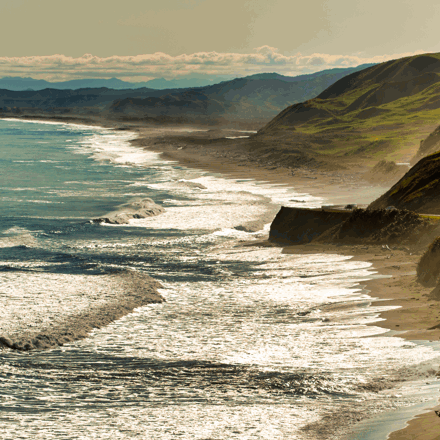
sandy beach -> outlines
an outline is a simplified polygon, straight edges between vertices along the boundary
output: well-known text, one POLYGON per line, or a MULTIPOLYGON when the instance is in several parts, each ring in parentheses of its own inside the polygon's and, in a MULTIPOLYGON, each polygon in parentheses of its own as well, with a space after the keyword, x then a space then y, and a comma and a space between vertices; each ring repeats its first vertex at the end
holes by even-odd
MULTIPOLYGON (((408 339, 434 340, 440 338, 440 329, 428 330, 440 323, 440 312, 434 307, 440 299, 431 294, 433 288, 426 288, 416 282, 415 275, 416 266, 424 250, 416 246, 394 247, 388 248, 381 245, 337 245, 312 243, 305 245, 286 246, 283 252, 308 253, 327 252, 353 256, 354 260, 369 261, 379 273, 391 277, 387 279, 372 280, 365 283, 366 288, 372 292, 372 296, 382 300, 389 300, 402 308, 383 313, 381 327, 402 332, 399 336, 408 339)), ((160 150, 157 145, 149 146, 151 139, 143 137, 142 130, 138 138, 131 143, 152 151, 159 152, 163 158, 176 161, 185 166, 202 169, 232 178, 244 178, 291 186, 301 192, 324 198, 331 204, 355 203, 362 206, 369 203, 389 188, 372 185, 362 179, 361 169, 350 172, 331 172, 316 170, 308 170, 272 169, 253 166, 250 162, 243 164, 234 163, 232 153, 221 159, 215 156, 219 151, 215 149, 201 155, 198 147, 192 148, 186 145, 184 149, 171 144, 160 150)))
MULTIPOLYGON (((390 330, 390 335, 410 340, 438 341, 440 337, 440 312, 438 306, 440 298, 433 293, 433 288, 422 287, 416 280, 416 267, 424 250, 417 247, 385 247, 381 245, 343 245, 310 244, 283 247, 285 253, 333 253, 352 256, 354 260, 369 262, 382 278, 370 280, 362 283, 373 299, 372 304, 399 306, 397 308, 381 313, 380 320, 372 325, 390 330)), ((163 142, 162 138, 156 139, 140 130, 138 138, 131 143, 137 146, 160 153, 164 159, 176 161, 185 166, 201 169, 233 178, 244 178, 291 186, 299 191, 324 198, 331 204, 355 203, 359 205, 368 204, 386 191, 389 187, 371 185, 361 177, 366 171, 361 167, 355 170, 331 171, 304 169, 295 169, 256 165, 240 149, 226 148, 222 151, 217 146, 204 148, 184 142, 181 138, 175 142, 163 142)), ((440 439, 440 418, 435 415, 434 408, 427 413, 421 414, 408 422, 408 426, 389 435, 389 440, 404 440, 408 439, 433 440, 440 439)), ((159 132, 155 135, 169 136, 169 131, 159 132)), ((261 243, 258 245, 274 245, 267 243, 261 243)))
MULTIPOLYGON (((186 167, 204 170, 235 179, 247 179, 294 187, 296 191, 324 198, 328 204, 340 204, 355 203, 359 205, 368 204, 385 192, 389 187, 371 185, 361 177, 367 170, 361 167, 353 170, 331 171, 318 169, 282 167, 252 161, 251 155, 232 140, 226 138, 223 146, 218 140, 222 138, 244 136, 252 134, 231 129, 219 130, 207 130, 200 127, 179 127, 175 129, 155 127, 144 128, 138 125, 121 125, 99 121, 77 121, 83 123, 137 132, 138 137, 131 141, 132 145, 159 153, 163 159, 175 161, 186 167), (185 142, 188 132, 199 137, 199 142, 185 142)), ((327 253, 347 255, 356 260, 370 262, 374 270, 385 277, 362 282, 371 297, 381 305, 391 305, 400 307, 380 314, 381 321, 372 324, 391 331, 390 335, 412 340, 438 341, 440 337, 440 313, 438 309, 439 298, 432 293, 433 289, 424 287, 416 282, 416 266, 423 252, 422 248, 400 246, 394 247, 350 245, 309 244, 297 246, 284 246, 283 253, 327 253)), ((440 420, 432 410, 411 420, 406 428, 390 435, 391 440, 408 439, 439 440, 440 420)), ((156 292, 157 285, 152 279, 146 297, 133 296, 110 316, 101 317, 97 302, 97 316, 93 318, 92 327, 104 325, 129 312, 140 305, 162 300, 156 292)), ((27 332, 20 339, 20 347, 35 339, 49 323, 41 321, 41 317, 34 315, 27 332)), ((67 337, 65 342, 85 336, 88 330, 83 324, 90 318, 86 312, 79 314, 74 324, 82 333, 75 336, 66 334, 66 325, 59 328, 58 342, 67 337)), ((22 330, 23 323, 10 321, 16 326, 10 329, 10 335, 22 330)), ((252 245, 274 246, 274 243, 260 242, 252 245)), ((120 298, 115 299, 120 306, 120 298)), ((60 316, 60 322, 65 320, 60 316)))

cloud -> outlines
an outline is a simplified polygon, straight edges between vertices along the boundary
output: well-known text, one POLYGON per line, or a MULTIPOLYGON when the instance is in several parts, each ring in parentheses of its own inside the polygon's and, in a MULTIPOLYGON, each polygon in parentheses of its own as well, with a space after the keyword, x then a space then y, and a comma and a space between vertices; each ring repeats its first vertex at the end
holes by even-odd
POLYGON ((423 51, 367 57, 359 55, 333 55, 316 53, 308 55, 297 54, 288 56, 279 53, 277 48, 266 45, 254 49, 252 53, 243 54, 235 53, 202 52, 172 56, 161 52, 132 56, 114 56, 103 58, 88 54, 75 58, 59 54, 47 56, 13 57, 0 57, 0 77, 7 76, 30 76, 34 78, 55 81, 83 78, 107 78, 116 77, 127 80, 136 81, 147 80, 152 78, 163 77, 167 79, 192 75, 228 75, 243 76, 255 73, 266 72, 275 72, 288 75, 297 75, 305 73, 311 73, 321 70, 339 67, 352 67, 367 63, 378 63, 407 56, 423 53, 423 51))

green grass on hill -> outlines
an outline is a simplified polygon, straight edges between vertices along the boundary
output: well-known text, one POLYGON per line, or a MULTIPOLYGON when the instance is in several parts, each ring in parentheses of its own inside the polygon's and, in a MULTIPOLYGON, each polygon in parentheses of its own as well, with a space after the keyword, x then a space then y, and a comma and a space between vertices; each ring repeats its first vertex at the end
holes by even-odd
POLYGON ((309 153, 326 156, 351 157, 361 157, 371 160, 398 160, 415 154, 422 140, 440 123, 440 54, 424 54, 383 63, 345 77, 337 82, 317 97, 302 104, 294 105, 283 111, 260 131, 260 135, 270 135, 275 138, 284 136, 289 133, 293 138, 298 134, 311 136, 311 141, 307 146, 309 153), (313 137, 326 137, 332 141, 325 146, 313 142, 313 137))

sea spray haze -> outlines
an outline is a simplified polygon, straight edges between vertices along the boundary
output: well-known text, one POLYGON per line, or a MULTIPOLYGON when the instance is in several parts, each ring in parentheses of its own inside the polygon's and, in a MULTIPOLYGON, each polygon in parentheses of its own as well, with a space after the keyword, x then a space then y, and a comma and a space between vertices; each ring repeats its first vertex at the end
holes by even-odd
MULTIPOLYGON (((282 253, 280 248, 243 246, 256 238, 267 238, 268 228, 251 233, 240 230, 247 223, 274 216, 280 204, 319 206, 324 201, 290 189, 246 180, 226 179, 161 160, 156 154, 132 147, 128 141, 134 134, 81 126, 0 121, 1 230, 0 241, 1 292, 5 301, 0 316, 2 330, 12 339, 24 332, 47 330, 54 323, 66 322, 79 310, 91 313, 95 308, 112 306, 150 275, 161 283, 164 303, 146 305, 91 333, 86 338, 44 351, 3 350, 0 354, 2 427, 5 437, 37 439, 120 438, 200 439, 317 438, 335 438, 353 422, 380 410, 425 401, 434 386, 427 386, 418 393, 404 386, 396 393, 403 380, 414 380, 438 362, 434 348, 383 336, 384 330, 370 325, 386 307, 374 306, 358 282, 374 276, 369 264, 336 255, 295 255, 282 253), (165 210, 157 216, 131 220, 125 225, 106 225, 92 222, 136 198, 150 198, 165 210), (122 275, 135 273, 137 284, 124 282, 122 275), (331 420, 324 429, 320 421, 331 420)), ((429 377, 422 382, 436 383, 429 377)))

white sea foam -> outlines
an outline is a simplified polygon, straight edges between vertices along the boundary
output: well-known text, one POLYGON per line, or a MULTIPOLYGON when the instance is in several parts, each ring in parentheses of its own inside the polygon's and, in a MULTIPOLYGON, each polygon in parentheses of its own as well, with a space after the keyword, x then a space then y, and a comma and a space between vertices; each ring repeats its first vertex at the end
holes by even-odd
MULTIPOLYGON (((95 134, 71 146, 72 150, 77 153, 88 155, 98 161, 109 161, 118 165, 145 166, 158 164, 164 162, 159 157, 158 153, 151 152, 134 147, 129 144, 130 140, 136 138, 136 133, 112 133, 103 134, 95 134)), ((171 160, 167 163, 173 163, 171 160)))
MULTIPOLYGON (((383 380, 391 387, 395 378, 401 378, 400 367, 409 378, 421 361, 438 363, 437 354, 431 347, 384 336, 385 330, 368 324, 378 321, 380 312, 394 307, 374 303, 359 283, 376 275, 370 264, 337 255, 306 255, 284 254, 280 248, 240 247, 240 242, 267 234, 269 223, 258 233, 239 232, 235 227, 262 217, 274 204, 288 204, 291 199, 306 201, 298 206, 319 206, 324 200, 295 192, 286 186, 217 177, 199 171, 173 167, 156 156, 131 149, 126 134, 100 132, 82 143, 69 142, 70 151, 135 169, 154 165, 155 183, 150 175, 115 192, 102 190, 101 198, 130 193, 142 185, 159 194, 166 193, 166 212, 154 218, 131 221, 154 234, 101 230, 93 243, 82 233, 65 239, 61 233, 51 243, 50 252, 62 250, 67 258, 78 257, 82 263, 103 257, 108 269, 130 268, 163 278, 165 304, 143 307, 104 328, 94 331, 90 338, 39 355, 4 353, 0 369, 5 379, 0 384, 3 399, 0 404, 7 418, 1 427, 6 438, 129 438, 192 439, 210 438, 229 439, 314 439, 314 433, 302 432, 301 428, 326 416, 342 425, 359 412, 365 414, 421 401, 428 391, 413 396, 410 389, 377 393, 383 380), (189 233, 174 233, 186 229, 189 233)), ((28 272, 4 272, 1 287, 5 306, 0 317, 7 324, 4 330, 12 334, 27 323, 32 331, 63 319, 73 310, 86 312, 125 292, 126 285, 109 277, 46 272, 52 265, 58 270, 64 266, 55 258, 47 263, 9 258, 0 263, 28 272)), ((33 229, 9 229, 0 239, 11 244, 42 245, 33 229)), ((47 192, 61 197, 76 196, 91 197, 86 184, 82 191, 53 189, 47 192)))

